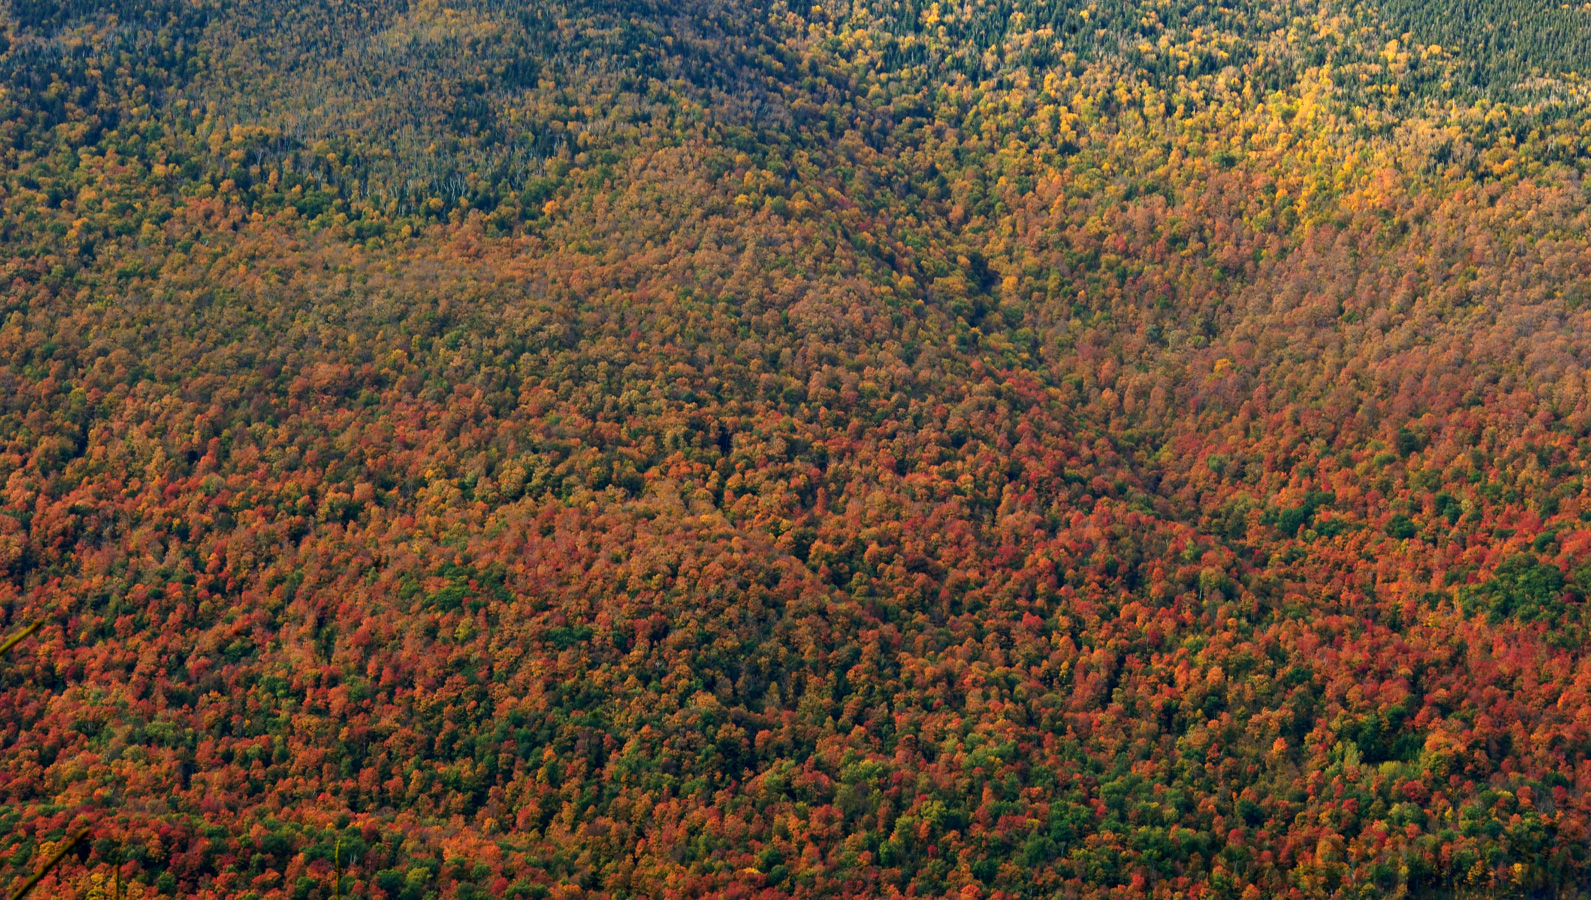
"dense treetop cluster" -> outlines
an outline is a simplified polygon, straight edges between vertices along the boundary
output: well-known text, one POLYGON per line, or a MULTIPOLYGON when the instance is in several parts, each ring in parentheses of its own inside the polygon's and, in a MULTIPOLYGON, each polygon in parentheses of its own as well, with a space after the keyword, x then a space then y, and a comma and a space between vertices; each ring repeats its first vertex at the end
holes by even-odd
POLYGON ((0 670, 0 848, 7 876, 30 871, 77 825, 95 829, 81 859, 45 879, 53 897, 102 897, 119 867, 129 896, 318 898, 1279 897, 1579 896, 1591 880, 1591 303, 1591 126, 1584 73, 1591 7, 1507 0, 1452 4, 1035 0, 660 2, 13 0, 0 25, 0 623, 47 622, 0 670))

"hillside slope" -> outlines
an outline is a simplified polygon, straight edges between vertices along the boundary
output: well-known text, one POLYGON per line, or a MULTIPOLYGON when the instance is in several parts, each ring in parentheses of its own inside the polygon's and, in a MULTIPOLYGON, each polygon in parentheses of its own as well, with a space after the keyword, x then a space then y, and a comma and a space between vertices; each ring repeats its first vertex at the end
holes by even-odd
POLYGON ((48 621, 0 676, 0 849, 12 874, 34 867, 75 823, 94 826, 92 850, 45 881, 54 897, 94 897, 116 863, 141 896, 319 898, 368 897, 1113 897, 1580 896, 1591 872, 1591 677, 1585 608, 1591 593, 1591 252, 1585 83, 1569 65, 1581 13, 1559 8, 1500 48, 1460 41, 1401 7, 1244 3, 647 3, 346 2, 312 6, 86 2, 7 6, 0 41, 0 601, 8 628, 48 621))

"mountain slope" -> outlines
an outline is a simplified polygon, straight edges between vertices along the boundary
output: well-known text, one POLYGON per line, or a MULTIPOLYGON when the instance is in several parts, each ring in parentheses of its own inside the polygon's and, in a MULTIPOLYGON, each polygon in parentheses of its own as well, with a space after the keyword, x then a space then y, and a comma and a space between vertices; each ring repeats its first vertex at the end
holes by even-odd
POLYGON ((13 5, 5 12, 0 327, 0 596, 9 624, 49 623, 3 674, 0 811, 11 868, 33 866, 75 822, 94 825, 93 852, 51 878, 56 896, 88 896, 117 860, 144 896, 324 897, 355 896, 1124 896, 1573 895, 1585 883, 1586 599, 1590 592, 1587 124, 1578 77, 1543 67, 1527 91, 1491 63, 1406 37, 1371 9, 1272 4, 541 5, 367 3, 303 10, 160 4, 13 5))

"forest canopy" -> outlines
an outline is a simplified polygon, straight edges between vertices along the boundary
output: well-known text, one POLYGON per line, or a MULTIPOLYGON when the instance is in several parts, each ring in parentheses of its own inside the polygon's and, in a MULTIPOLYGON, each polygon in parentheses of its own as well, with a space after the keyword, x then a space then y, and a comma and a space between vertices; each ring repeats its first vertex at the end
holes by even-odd
POLYGON ((0 868, 20 882, 83 826, 92 836, 41 882, 40 895, 157 897, 590 898, 981 897, 1241 898, 1583 896, 1591 882, 1591 492, 1591 128, 1585 75, 1591 6, 1511 0, 1452 3, 1135 0, 753 2, 14 0, 0 10, 0 602, 7 632, 44 621, 0 666, 0 868))

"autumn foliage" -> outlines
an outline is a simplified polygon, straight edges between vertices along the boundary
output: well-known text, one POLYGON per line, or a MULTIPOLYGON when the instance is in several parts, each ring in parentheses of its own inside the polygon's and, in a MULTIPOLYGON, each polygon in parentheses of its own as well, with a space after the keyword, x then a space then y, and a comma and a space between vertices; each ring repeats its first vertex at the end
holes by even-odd
POLYGON ((80 825, 94 836, 39 889, 58 898, 104 897, 118 867, 129 897, 516 898, 1582 896, 1591 877, 1591 210, 1586 82, 1571 68, 1588 26, 1577 6, 1530 13, 1508 47, 1402 4, 1041 2, 646 3, 343 0, 327 4, 17 0, 0 17, 0 607, 7 630, 47 620, 0 672, 0 850, 10 877, 30 871, 80 825))

